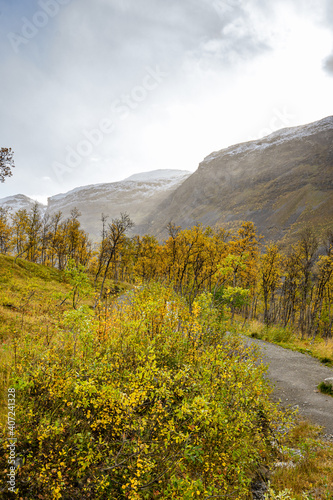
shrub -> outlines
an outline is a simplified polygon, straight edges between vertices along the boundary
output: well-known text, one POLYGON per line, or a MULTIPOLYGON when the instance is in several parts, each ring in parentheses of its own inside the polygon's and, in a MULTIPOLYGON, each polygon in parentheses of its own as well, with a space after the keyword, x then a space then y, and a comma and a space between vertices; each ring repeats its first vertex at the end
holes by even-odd
MULTIPOLYGON (((73 312, 58 335, 57 342, 37 354, 32 349, 22 353, 14 382, 18 399, 17 434, 20 452, 24 462, 17 479, 18 495, 26 499, 162 499, 187 499, 219 496, 241 500, 249 497, 251 481, 258 464, 269 460, 272 438, 278 439, 278 429, 287 428, 284 417, 269 399, 268 385, 263 376, 264 368, 256 365, 253 353, 236 337, 225 338, 209 293, 198 297, 190 313, 183 301, 168 288, 153 283, 129 293, 129 300, 114 307, 103 326, 83 308, 73 312)), ((6 453, 2 453, 1 470, 5 471, 6 453)))

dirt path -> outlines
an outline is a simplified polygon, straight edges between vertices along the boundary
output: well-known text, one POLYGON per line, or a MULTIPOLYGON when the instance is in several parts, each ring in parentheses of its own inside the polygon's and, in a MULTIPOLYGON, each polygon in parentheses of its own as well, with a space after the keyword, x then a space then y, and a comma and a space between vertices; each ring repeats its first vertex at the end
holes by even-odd
POLYGON ((333 369, 325 366, 317 360, 307 355, 296 352, 262 341, 255 339, 246 338, 246 343, 250 345, 259 345, 263 362, 269 365, 268 372, 268 377, 274 387, 273 399, 280 400, 283 406, 299 407, 299 414, 305 417, 311 421, 324 427, 324 433, 333 437, 333 397, 320 393, 317 388, 318 384, 326 378, 333 377, 333 369))

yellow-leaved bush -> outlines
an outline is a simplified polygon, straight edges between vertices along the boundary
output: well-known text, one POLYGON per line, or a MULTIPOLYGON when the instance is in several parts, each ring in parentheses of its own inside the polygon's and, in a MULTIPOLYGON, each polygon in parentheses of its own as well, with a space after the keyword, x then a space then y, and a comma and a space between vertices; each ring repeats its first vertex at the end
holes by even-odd
MULTIPOLYGON (((212 497, 242 499, 249 498, 252 481, 260 464, 269 461, 273 443, 289 424, 269 398, 269 389, 264 377, 264 368, 256 363, 256 356, 237 336, 225 334, 219 313, 214 308, 211 294, 205 293, 195 299, 190 312, 184 301, 169 288, 157 283, 150 283, 129 293, 108 310, 102 333, 96 315, 82 308, 70 314, 64 328, 42 352, 22 351, 14 383, 17 396, 17 451, 24 461, 17 475, 18 496, 27 499, 187 499, 212 497)), ((1 469, 5 470, 6 452, 1 460, 1 469)))

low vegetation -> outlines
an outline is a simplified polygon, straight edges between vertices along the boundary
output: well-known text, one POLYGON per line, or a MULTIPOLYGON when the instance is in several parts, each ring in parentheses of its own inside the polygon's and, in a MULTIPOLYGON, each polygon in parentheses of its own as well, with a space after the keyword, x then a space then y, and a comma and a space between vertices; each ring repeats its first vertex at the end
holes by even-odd
MULTIPOLYGON (((294 416, 283 412, 270 399, 270 390, 254 352, 243 345, 239 332, 292 346, 297 338, 305 345, 317 346, 325 363, 332 362, 331 344, 332 314, 330 303, 333 286, 333 234, 327 233, 319 253, 319 240, 308 230, 287 256, 271 245, 263 252, 253 224, 245 222, 234 235, 220 229, 197 227, 183 231, 170 223, 168 239, 161 244, 151 236, 127 238, 126 231, 133 224, 125 214, 107 225, 104 217, 101 244, 94 249, 79 224, 79 214, 75 211, 64 221, 59 213, 50 220, 41 217, 37 205, 30 214, 20 210, 9 225, 7 213, 0 214, 0 284, 1 388, 4 396, 8 387, 14 388, 17 396, 16 430, 18 461, 17 480, 18 498, 31 499, 197 499, 219 498, 248 499, 261 470, 271 471, 269 498, 290 498, 311 500, 314 490, 303 472, 309 469, 321 496, 325 484, 318 479, 332 462, 332 446, 321 442, 313 428, 294 424, 294 416), (284 482, 275 463, 290 461, 299 473, 299 483, 293 483, 292 476, 284 482), (292 460, 289 456, 294 448, 301 450, 292 460)), ((3 481, 8 472, 5 411, 2 412, 1 471, 3 481)), ((327 472, 327 490, 332 494, 332 474, 327 472)))
POLYGON ((244 326, 243 320, 237 317, 235 324, 228 327, 231 329, 241 331, 246 335, 280 345, 285 348, 291 349, 309 355, 316 358, 327 366, 333 366, 333 339, 324 339, 320 337, 313 338, 302 337, 300 332, 287 328, 275 326, 268 326, 268 327, 256 320, 250 321, 244 326))
POLYGON ((134 283, 138 280, 146 281, 155 280, 169 282, 180 295, 185 297, 190 307, 198 294, 208 290, 223 305, 231 307, 232 318, 237 311, 246 319, 257 319, 267 326, 273 325, 299 331, 302 339, 331 338, 333 322, 332 296, 333 292, 333 231, 329 230, 324 234, 318 235, 312 228, 305 228, 300 234, 297 242, 281 253, 277 244, 268 244, 264 247, 253 223, 245 221, 236 232, 229 232, 224 229, 198 226, 182 230, 170 222, 168 226, 169 237, 162 243, 149 235, 128 238, 125 232, 134 225, 128 215, 124 214, 108 223, 106 216, 102 216, 100 244, 94 249, 87 235, 80 226, 78 211, 74 209, 66 220, 60 212, 51 216, 41 214, 37 204, 30 211, 18 210, 14 215, 0 207, 0 252, 64 270, 70 259, 88 268, 95 278, 95 285, 99 282, 99 292, 95 305, 103 298, 104 283, 107 278, 124 282, 134 283))
POLYGON ((322 393, 327 394, 333 396, 333 386, 331 382, 328 382, 324 381, 319 384, 318 388, 322 393))
POLYGON ((268 500, 278 500, 282 499, 291 500, 331 500, 333 497, 333 442, 323 440, 320 436, 321 432, 321 428, 313 425, 305 421, 300 421, 288 434, 281 450, 281 455, 280 460, 276 462, 271 477, 271 495, 268 495, 268 500), (284 491, 285 496, 281 496, 284 491))
MULTIPOLYGON (((255 356, 234 336, 228 338, 223 334, 218 311, 213 308, 211 294, 200 294, 189 313, 187 305, 173 290, 163 285, 151 283, 127 294, 124 302, 115 304, 101 315, 84 305, 64 312, 64 320, 47 344, 44 336, 36 335, 19 339, 11 382, 16 391, 18 399, 17 435, 23 465, 18 476, 19 494, 24 498, 122 498, 202 498, 206 496, 223 495, 232 498, 248 498, 252 481, 260 464, 269 462, 274 451, 273 442, 278 441, 291 423, 270 400, 268 387, 263 376, 263 367, 255 365, 255 356)), ((3 453, 2 470, 7 471, 3 453)))

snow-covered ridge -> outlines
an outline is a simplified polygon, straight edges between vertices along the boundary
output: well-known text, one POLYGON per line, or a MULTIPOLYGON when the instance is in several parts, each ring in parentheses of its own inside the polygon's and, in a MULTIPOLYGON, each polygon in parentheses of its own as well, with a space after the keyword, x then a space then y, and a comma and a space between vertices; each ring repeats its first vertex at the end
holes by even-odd
MULTIPOLYGON (((102 200, 109 203, 113 201, 115 196, 133 192, 137 193, 140 200, 151 196, 157 193, 171 189, 179 184, 192 174, 187 170, 166 169, 162 169, 135 174, 121 181, 108 183, 94 184, 77 187, 65 193, 60 193, 48 198, 47 206, 43 205, 39 202, 39 206, 43 213, 47 209, 55 209, 58 205, 62 210, 74 203, 91 202, 102 200)), ((36 201, 22 194, 17 194, 0 199, 0 206, 7 208, 12 212, 15 212, 22 208, 30 210, 36 201)))
POLYGON ((16 203, 20 201, 26 201, 30 200, 29 198, 24 195, 20 194, 16 195, 12 195, 1 199, 1 201, 4 205, 5 203, 7 204, 15 202, 16 203))
POLYGON ((146 189, 148 191, 156 191, 161 189, 165 189, 166 185, 171 186, 176 183, 178 183, 189 176, 191 172, 184 170, 162 169, 135 174, 121 181, 109 183, 105 183, 82 186, 69 191, 65 193, 61 193, 48 198, 49 203, 59 202, 67 197, 79 197, 85 192, 92 192, 96 195, 99 191, 102 194, 106 192, 123 191, 127 191, 135 187, 139 184, 142 189, 146 189))
POLYGON ((306 138, 319 132, 322 132, 328 130, 333 130, 333 116, 329 116, 319 121, 305 125, 281 129, 265 137, 253 141, 237 144, 213 153, 204 158, 204 163, 209 163, 215 159, 222 155, 228 155, 233 156, 250 152, 264 150, 267 148, 292 140, 301 140, 306 138))
MULTIPOLYGON (((0 206, 6 208, 11 212, 15 212, 21 209, 29 210, 37 201, 22 194, 16 194, 18 195, 13 195, 0 199, 0 206)), ((43 212, 46 208, 46 206, 38 202, 39 207, 43 212)))
POLYGON ((144 172, 132 175, 124 180, 125 181, 147 182, 158 180, 166 180, 179 179, 180 177, 187 176, 191 173, 185 170, 163 169, 159 169, 157 170, 144 172))

